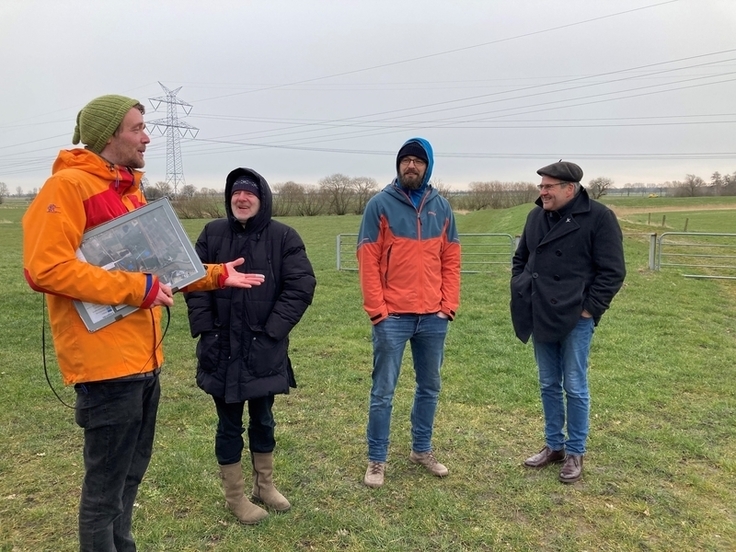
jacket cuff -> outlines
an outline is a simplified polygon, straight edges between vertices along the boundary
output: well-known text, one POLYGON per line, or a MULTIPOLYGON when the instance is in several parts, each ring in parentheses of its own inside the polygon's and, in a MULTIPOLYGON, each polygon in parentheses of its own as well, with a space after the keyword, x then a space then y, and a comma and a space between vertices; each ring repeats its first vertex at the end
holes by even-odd
POLYGON ((160 284, 158 278, 150 274, 146 274, 146 289, 143 303, 142 303, 140 308, 147 309, 152 308, 157 296, 160 289, 160 284))
POLYGON ((219 265, 222 267, 222 272, 218 277, 217 283, 218 287, 222 289, 223 288, 225 287, 225 282, 229 276, 229 273, 226 264, 222 263, 224 264, 219 265))
POLYGON ((370 317, 370 321, 372 325, 376 325, 377 324, 386 318, 387 318, 387 314, 380 313, 370 317))

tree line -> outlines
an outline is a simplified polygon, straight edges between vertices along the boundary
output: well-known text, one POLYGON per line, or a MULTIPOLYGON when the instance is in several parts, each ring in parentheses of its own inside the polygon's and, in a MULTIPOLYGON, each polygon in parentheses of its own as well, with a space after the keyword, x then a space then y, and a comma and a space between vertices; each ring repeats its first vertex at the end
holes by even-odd
MULTIPOLYGON (((382 188, 375 179, 368 177, 352 177, 339 173, 320 179, 317 185, 302 184, 291 181, 275 184, 273 188, 273 216, 304 216, 362 214, 369 200, 382 188)), ((466 191, 455 191, 438 179, 434 179, 429 182, 443 197, 447 198, 455 210, 464 211, 505 208, 534 201, 538 195, 537 186, 528 182, 472 182, 466 191)), ((190 185, 183 186, 176 194, 166 182, 158 182, 153 185, 144 187, 146 198, 150 201, 166 196, 172 200, 178 215, 182 218, 219 218, 225 216, 223 191, 206 188, 199 190, 190 185)))
MULTIPOLYGON (((273 216, 302 216, 362 214, 369 199, 382 188, 375 179, 368 177, 351 177, 338 172, 319 180, 317 185, 303 184, 290 181, 274 185, 273 216)), ((687 174, 683 181, 667 181, 659 184, 627 183, 618 188, 614 188, 614 181, 607 177, 597 177, 590 180, 585 186, 592 198, 599 199, 608 194, 625 195, 656 195, 660 193, 677 197, 718 196, 736 196, 736 171, 730 174, 722 174, 716 170, 708 181, 694 174, 687 174)), ((477 181, 469 184, 467 190, 455 191, 435 177, 429 183, 452 204, 453 209, 463 211, 506 208, 534 201, 538 194, 537 186, 530 182, 477 181)), ((225 216, 223 191, 212 188, 201 188, 188 184, 175 191, 169 183, 160 181, 150 185, 144 177, 143 182, 144 194, 149 201, 164 197, 171 198, 180 217, 185 218, 220 218, 225 216)), ((13 197, 32 199, 38 194, 38 188, 26 193, 19 185, 13 197)), ((0 205, 11 195, 6 183, 0 181, 0 205)))

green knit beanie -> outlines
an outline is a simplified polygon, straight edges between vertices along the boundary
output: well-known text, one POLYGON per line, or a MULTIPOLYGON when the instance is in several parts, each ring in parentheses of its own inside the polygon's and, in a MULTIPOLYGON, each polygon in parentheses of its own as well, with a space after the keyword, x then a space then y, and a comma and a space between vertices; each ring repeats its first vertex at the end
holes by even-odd
POLYGON ((88 149, 98 154, 105 148, 108 140, 118 127, 129 110, 139 103, 138 100, 118 95, 105 95, 92 100, 78 113, 72 143, 76 145, 81 142, 86 145, 88 149))

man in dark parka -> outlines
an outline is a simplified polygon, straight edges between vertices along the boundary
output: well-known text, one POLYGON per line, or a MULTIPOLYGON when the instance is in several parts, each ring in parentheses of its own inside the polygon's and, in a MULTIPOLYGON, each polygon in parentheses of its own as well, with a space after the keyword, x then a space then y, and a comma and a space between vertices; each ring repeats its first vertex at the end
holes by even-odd
POLYGON ((234 292, 224 289, 209 292, 186 294, 192 337, 199 337, 197 348, 197 384, 214 399, 218 416, 215 449, 228 506, 240 521, 247 524, 257 523, 267 516, 267 512, 245 498, 241 463, 244 404, 248 403, 248 438, 252 464, 253 484, 252 498, 277 511, 290 509, 289 501, 275 489, 272 478, 275 422, 272 411, 275 394, 288 393, 296 384, 288 352, 289 334, 299 321, 312 301, 316 284, 315 276, 302 240, 293 228, 272 219, 272 193, 265 179, 252 169, 240 168, 232 171, 226 178, 225 199, 227 218, 208 222, 197 241, 195 248, 201 260, 207 264, 222 259, 245 257, 244 272, 264 274, 265 278, 258 292, 234 292))
POLYGON ((532 337, 537 365, 545 420, 545 447, 523 463, 529 467, 540 468, 552 463, 564 462, 558 478, 564 483, 572 483, 581 478, 589 426, 590 397, 587 378, 588 357, 594 328, 623 284, 625 273, 622 233, 614 213, 602 204, 591 199, 579 183, 583 176, 582 168, 573 163, 560 161, 539 169, 537 173, 542 177, 537 205, 529 214, 517 249, 513 258, 511 286, 511 317, 517 337, 525 343, 532 337), (567 421, 567 439, 563 433, 567 421))

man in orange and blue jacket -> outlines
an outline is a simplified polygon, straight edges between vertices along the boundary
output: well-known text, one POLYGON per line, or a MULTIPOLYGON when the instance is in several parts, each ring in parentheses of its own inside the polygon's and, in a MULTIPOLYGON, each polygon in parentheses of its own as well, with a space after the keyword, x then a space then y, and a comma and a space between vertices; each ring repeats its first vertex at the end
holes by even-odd
POLYGON ((412 448, 409 458, 411 462, 422 465, 432 474, 443 478, 450 471, 435 459, 431 442, 435 415, 441 384, 440 373, 448 324, 454 317, 459 304, 461 255, 459 239, 451 206, 429 183, 433 167, 433 153, 430 143, 422 138, 411 138, 400 148, 396 161, 397 177, 367 203, 359 233, 357 255, 364 308, 372 323, 373 367, 367 435, 369 461, 364 480, 365 485, 374 488, 383 485, 387 458, 393 397, 407 340, 411 345, 416 381, 416 387, 411 418, 412 448))

